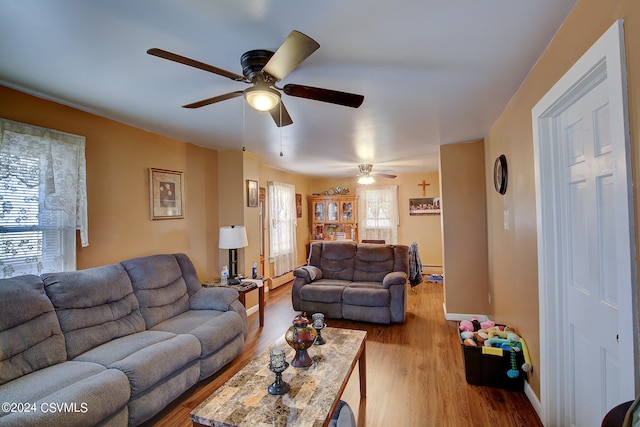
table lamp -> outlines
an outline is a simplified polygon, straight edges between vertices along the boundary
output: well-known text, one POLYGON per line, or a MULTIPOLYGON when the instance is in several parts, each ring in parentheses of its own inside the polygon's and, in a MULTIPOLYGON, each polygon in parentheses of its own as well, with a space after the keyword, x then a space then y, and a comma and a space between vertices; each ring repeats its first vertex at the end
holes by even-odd
POLYGON ((219 249, 229 249, 229 258, 230 278, 236 278, 238 273, 237 268, 238 261, 237 250, 238 248, 242 248, 248 246, 247 234, 245 226, 238 226, 233 225, 229 226, 220 227, 219 234, 219 249))

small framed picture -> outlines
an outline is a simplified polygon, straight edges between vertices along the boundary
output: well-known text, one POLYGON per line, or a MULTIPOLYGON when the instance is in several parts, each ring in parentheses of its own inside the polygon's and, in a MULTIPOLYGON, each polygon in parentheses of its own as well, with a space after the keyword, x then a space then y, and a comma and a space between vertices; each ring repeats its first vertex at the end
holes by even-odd
POLYGON ((247 180, 247 203, 248 207, 258 207, 259 196, 258 189, 258 182, 255 180, 247 180))
POLYGON ((184 176, 183 172, 151 168, 149 170, 150 194, 150 202, 151 220, 168 219, 179 219, 184 218, 184 176))
POLYGON ((296 202, 296 214, 297 218, 302 218, 302 194, 297 193, 295 194, 296 202))

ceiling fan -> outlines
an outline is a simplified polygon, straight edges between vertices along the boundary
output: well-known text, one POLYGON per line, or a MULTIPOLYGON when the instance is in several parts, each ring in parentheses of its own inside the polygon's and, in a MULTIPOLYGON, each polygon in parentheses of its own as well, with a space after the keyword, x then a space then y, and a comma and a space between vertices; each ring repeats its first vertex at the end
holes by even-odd
POLYGON ((243 96, 252 107, 260 111, 269 111, 277 126, 287 126, 293 122, 281 99, 281 91, 288 95, 357 108, 362 104, 365 96, 355 94, 314 87, 295 84, 287 84, 282 87, 275 86, 321 46, 310 37, 294 29, 275 52, 262 49, 247 51, 241 57, 241 61, 243 75, 238 74, 170 52, 157 48, 147 50, 148 54, 207 71, 240 82, 251 84, 249 88, 220 95, 185 105, 184 108, 198 108, 225 100, 243 96))
MULTIPOLYGON (((396 175, 387 173, 377 172, 372 172, 373 164, 360 164, 358 166, 359 170, 357 183, 363 185, 367 185, 371 184, 375 182, 375 176, 378 176, 390 178, 396 178, 396 175)), ((392 172, 390 171, 383 171, 386 172, 392 172)))

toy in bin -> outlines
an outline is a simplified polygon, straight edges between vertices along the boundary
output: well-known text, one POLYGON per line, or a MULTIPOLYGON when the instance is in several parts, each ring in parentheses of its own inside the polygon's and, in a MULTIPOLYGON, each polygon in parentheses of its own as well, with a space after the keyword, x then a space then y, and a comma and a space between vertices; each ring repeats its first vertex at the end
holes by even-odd
POLYGON ((503 325, 496 325, 493 321, 479 322, 476 317, 471 320, 462 320, 459 326, 465 364, 466 378, 468 383, 476 385, 484 385, 498 387, 513 390, 523 390, 524 384, 524 376, 533 370, 525 340, 518 336, 515 328, 503 325))

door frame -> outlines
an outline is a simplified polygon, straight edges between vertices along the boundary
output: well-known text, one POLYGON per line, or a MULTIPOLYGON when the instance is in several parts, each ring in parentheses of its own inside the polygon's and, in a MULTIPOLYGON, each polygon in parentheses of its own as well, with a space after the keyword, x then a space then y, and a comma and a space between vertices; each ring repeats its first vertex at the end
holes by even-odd
POLYGON ((532 109, 538 252, 538 273, 540 336, 540 382, 541 420, 545 426, 569 425, 567 388, 569 369, 562 369, 568 361, 565 351, 566 298, 560 283, 564 275, 563 245, 561 227, 561 167, 556 150, 559 138, 555 130, 558 115, 598 83, 607 80, 612 144, 624 155, 624 161, 617 163, 613 173, 615 182, 627 183, 624 191, 615 188, 616 218, 629 223, 626 231, 617 226, 616 239, 618 244, 630 248, 629 256, 618 259, 619 282, 624 284, 624 292, 619 295, 619 319, 627 319, 619 324, 621 349, 622 366, 633 366, 633 377, 623 385, 622 395, 634 399, 639 382, 637 365, 638 357, 638 302, 637 276, 635 256, 635 234, 631 158, 623 20, 619 19, 601 37, 567 72, 532 109))

